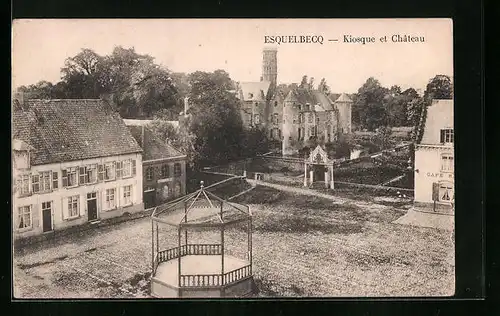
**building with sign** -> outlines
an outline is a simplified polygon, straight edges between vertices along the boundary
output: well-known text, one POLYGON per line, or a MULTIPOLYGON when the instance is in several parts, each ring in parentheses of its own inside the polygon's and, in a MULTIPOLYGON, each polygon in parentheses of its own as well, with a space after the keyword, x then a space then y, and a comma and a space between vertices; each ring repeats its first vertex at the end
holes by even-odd
POLYGON ((52 232, 73 226, 143 210, 142 193, 142 149, 130 133, 119 114, 102 101, 97 99, 37 100, 24 100, 20 97, 15 99, 12 117, 12 154, 14 183, 13 194, 13 216, 14 240, 52 232))
POLYGON ((449 205, 454 202, 454 139, 453 116, 453 100, 433 100, 431 105, 427 109, 421 141, 415 146, 415 202, 433 203, 435 199, 437 203, 449 205))

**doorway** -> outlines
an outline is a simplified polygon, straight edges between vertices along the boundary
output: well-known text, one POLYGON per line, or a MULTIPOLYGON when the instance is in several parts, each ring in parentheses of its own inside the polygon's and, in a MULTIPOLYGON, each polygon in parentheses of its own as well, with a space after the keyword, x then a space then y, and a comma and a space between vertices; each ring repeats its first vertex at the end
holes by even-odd
POLYGON ((87 203, 88 217, 88 221, 96 220, 98 219, 97 208, 97 192, 87 193, 87 203))
POLYGON ((454 198, 454 194, 453 185, 452 183, 444 182, 439 184, 439 201, 442 202, 446 202, 451 203, 454 198))
POLYGON ((52 202, 43 202, 42 205, 42 222, 43 232, 48 232, 53 230, 52 223, 52 202))
POLYGON ((326 169, 324 165, 313 165, 314 182, 321 182, 325 181, 325 173, 326 169))
POLYGON ((144 191, 144 204, 146 209, 152 208, 152 207, 156 206, 156 190, 151 188, 150 188, 144 191))

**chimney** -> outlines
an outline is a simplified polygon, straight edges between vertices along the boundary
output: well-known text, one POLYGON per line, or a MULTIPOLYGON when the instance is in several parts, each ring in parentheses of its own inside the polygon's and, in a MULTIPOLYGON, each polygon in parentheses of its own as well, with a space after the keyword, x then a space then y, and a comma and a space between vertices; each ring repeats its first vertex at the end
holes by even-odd
POLYGON ((145 133, 145 129, 144 125, 141 125, 141 142, 140 147, 143 148, 144 148, 144 143, 145 133))
POLYGON ((189 99, 190 98, 186 97, 184 99, 184 115, 187 115, 187 112, 189 108, 189 99))
POLYGON ((21 92, 17 91, 13 93, 12 99, 12 103, 14 107, 14 110, 24 110, 25 108, 25 103, 24 101, 25 97, 23 92, 21 92))

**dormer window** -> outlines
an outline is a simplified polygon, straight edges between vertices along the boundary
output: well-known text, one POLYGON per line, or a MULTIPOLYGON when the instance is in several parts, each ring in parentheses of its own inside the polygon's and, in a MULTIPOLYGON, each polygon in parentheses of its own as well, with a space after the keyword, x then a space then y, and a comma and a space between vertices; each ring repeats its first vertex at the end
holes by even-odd
POLYGON ((15 151, 14 155, 15 161, 15 168, 18 169, 28 169, 30 168, 29 159, 29 152, 27 151, 15 151))
POLYGON ((440 143, 445 144, 449 144, 454 142, 454 133, 453 129, 441 129, 440 134, 440 143))

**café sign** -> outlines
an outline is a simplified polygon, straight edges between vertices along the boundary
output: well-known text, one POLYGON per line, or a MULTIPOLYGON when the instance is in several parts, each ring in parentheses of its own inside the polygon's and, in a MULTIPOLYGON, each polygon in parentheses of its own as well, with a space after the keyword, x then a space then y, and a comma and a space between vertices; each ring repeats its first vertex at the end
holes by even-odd
POLYGON ((427 172, 427 177, 436 178, 445 178, 452 179, 454 178, 454 174, 452 173, 439 173, 427 172))

